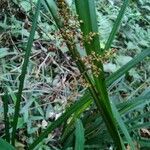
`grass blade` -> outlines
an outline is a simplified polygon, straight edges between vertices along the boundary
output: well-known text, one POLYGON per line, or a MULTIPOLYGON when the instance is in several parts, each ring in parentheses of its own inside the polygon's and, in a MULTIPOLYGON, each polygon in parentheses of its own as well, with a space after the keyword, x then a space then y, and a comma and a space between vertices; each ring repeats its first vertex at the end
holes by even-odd
POLYGON ((87 104, 86 102, 83 106, 79 107, 81 108, 79 109, 72 115, 71 119, 65 128, 62 136, 61 141, 64 142, 66 138, 67 136, 68 138, 68 136, 72 131, 73 128, 74 130, 74 124, 76 120, 76 118, 79 118, 82 113, 88 108, 89 108, 92 102, 92 100, 88 99, 87 100, 87 104))
POLYGON ((124 14, 129 2, 129 0, 124 0, 123 4, 120 10, 116 20, 113 26, 112 30, 108 39, 105 46, 105 50, 109 50, 114 39, 117 31, 121 23, 121 21, 123 17, 124 14))
POLYGON ((44 0, 45 3, 43 3, 44 5, 47 9, 48 10, 49 10, 51 14, 54 19, 56 24, 58 27, 58 28, 62 27, 63 24, 61 20, 58 12, 59 12, 55 2, 53 1, 55 0, 47 1, 49 0, 44 0))
POLYGON ((107 86, 111 85, 112 83, 118 79, 132 68, 147 57, 148 56, 150 56, 150 48, 149 48, 145 50, 144 50, 134 58, 118 70, 107 78, 107 83, 106 81, 107 86))
POLYGON ((131 111, 135 110, 136 108, 143 107, 145 105, 150 103, 150 97, 148 96, 142 96, 144 97, 139 97, 132 100, 127 101, 119 104, 118 107, 119 111, 121 115, 125 115, 125 114, 130 112, 131 111))
POLYGON ((32 26, 31 32, 29 38, 27 45, 26 52, 24 58, 24 60, 22 68, 21 74, 19 78, 20 81, 19 86, 18 92, 17 95, 17 100, 15 106, 15 111, 13 120, 13 124, 12 137, 11 142, 12 140, 12 145, 15 145, 16 131, 18 120, 19 113, 20 109, 20 104, 22 96, 22 93, 24 84, 25 76, 27 71, 28 61, 29 63, 29 58, 31 51, 32 46, 34 38, 35 32, 37 25, 38 16, 40 11, 40 6, 41 0, 39 0, 37 1, 36 10, 33 21, 32 26))
MULTIPOLYGON (((113 115, 112 114, 111 106, 110 103, 107 91, 106 85, 103 68, 102 63, 97 60, 94 60, 93 62, 96 67, 99 68, 97 72, 98 72, 98 75, 95 75, 94 71, 92 69, 92 73, 94 78, 95 84, 94 90, 98 92, 96 93, 91 93, 91 97, 92 95, 98 110, 101 112, 106 125, 118 149, 124 149, 123 143, 117 128, 115 120, 113 115)), ((96 36, 93 37, 92 40, 86 42, 86 40, 84 43, 87 54, 88 54, 87 57, 93 52, 94 52, 99 55, 100 54, 102 54, 102 51, 100 51, 100 45, 98 33, 98 29, 96 16, 96 12, 95 7, 94 0, 86 0, 82 1, 78 0, 75 0, 76 7, 77 13, 79 16, 79 20, 82 20, 83 23, 80 24, 81 30, 83 33, 83 35, 84 39, 85 39, 90 36, 91 33, 96 33, 96 36), (83 8, 84 5, 84 10, 83 8)))
POLYGON ((74 126, 76 126, 75 133, 75 138, 76 136, 75 141, 75 150, 84 150, 84 141, 85 143, 84 134, 84 128, 82 123, 81 120, 77 119, 76 121, 76 125, 74 126))
POLYGON ((7 142, 1 138, 0 139, 0 147, 1 145, 0 149, 3 150, 15 150, 15 148, 7 142))
MULTIPOLYGON (((119 110, 119 114, 124 115, 125 115, 130 112, 134 112, 135 109, 140 109, 142 108, 140 107, 145 108, 143 107, 150 103, 150 96, 148 95, 140 97, 139 97, 132 100, 127 101, 119 104, 118 106, 117 104, 117 109, 119 110)), ((133 123, 133 122, 143 118, 148 118, 150 116, 149 112, 146 112, 146 113, 136 116, 138 117, 130 118, 126 118, 128 119, 124 122, 129 130, 130 130, 130 132, 136 128, 140 128, 142 126, 144 127, 149 125, 149 123, 143 124, 135 124, 137 125, 133 127, 131 126, 128 127, 129 124, 133 123)), ((100 125, 100 121, 95 127, 96 128, 91 129, 90 132, 94 132, 93 131, 98 129, 100 125)), ((94 115, 94 121, 98 116, 97 114, 95 117, 94 115)), ((114 105, 113 103, 112 105, 114 105)), ((114 109, 116 109, 115 107, 114 109)), ((122 125, 121 126, 122 128, 122 125)))
POLYGON ((150 139, 146 139, 142 138, 143 139, 139 139, 138 141, 139 145, 140 143, 141 149, 144 148, 146 150, 150 148, 150 139))
POLYGON ((147 119, 150 118, 150 113, 149 112, 145 112, 147 113, 144 113, 135 117, 132 118, 124 122, 127 124, 130 124, 139 120, 143 119, 143 118, 147 119))
POLYGON ((145 128, 149 128, 150 126, 150 122, 146 122, 142 123, 136 124, 131 127, 128 128, 128 129, 130 132, 137 129, 145 128))
MULTIPOLYGON (((133 64, 132 62, 132 67, 127 64, 122 67, 126 68, 125 70, 121 68, 118 70, 119 74, 119 76, 118 73, 114 73, 118 76, 117 77, 114 77, 114 74, 110 75, 106 81, 106 85, 108 86, 112 83, 117 79, 122 76, 122 75, 128 71, 134 66, 145 58, 145 57, 150 55, 150 50, 145 50, 132 60, 130 60, 134 62, 133 64)), ((51 124, 48 129, 47 129, 39 136, 42 136, 42 139, 41 137, 39 141, 39 137, 37 138, 33 144, 31 144, 31 150, 33 146, 33 149, 36 145, 37 144, 47 136, 51 131, 59 126, 62 122, 64 122, 64 120, 60 120, 63 121, 61 122, 57 121, 57 119, 53 124, 52 122, 52 126, 51 124), (58 124, 57 124, 58 122, 60 123, 58 124)), ((87 89, 85 92, 85 94, 82 98, 81 102, 77 105, 79 105, 78 108, 81 108, 85 103, 89 103, 87 102, 92 100, 90 98, 89 100, 90 94, 87 89), (86 98, 85 96, 86 94, 86 98)), ((71 109, 75 107, 76 104, 73 104, 71 109)), ((77 110, 73 110, 75 111, 72 111, 72 113, 70 113, 70 115, 75 112, 77 110)), ((65 116, 65 114, 63 114, 62 117, 63 119, 65 116)))
POLYGON ((132 141, 132 138, 131 138, 127 128, 122 119, 115 105, 114 104, 113 102, 112 104, 112 109, 115 117, 118 125, 125 137, 128 143, 129 145, 130 143, 130 146, 131 150, 134 150, 134 145, 132 141))
POLYGON ((78 12, 80 22, 83 22, 80 25, 82 33, 83 31, 83 36, 86 38, 90 36, 90 33, 95 33, 97 34, 93 37, 92 44, 87 40, 86 39, 84 44, 86 49, 87 54, 91 54, 92 51, 96 51, 96 53, 100 53, 102 52, 100 46, 99 39, 98 28, 97 21, 96 17, 95 4, 93 0, 86 0, 82 1, 80 0, 76 0, 75 2, 76 6, 77 14, 78 12))

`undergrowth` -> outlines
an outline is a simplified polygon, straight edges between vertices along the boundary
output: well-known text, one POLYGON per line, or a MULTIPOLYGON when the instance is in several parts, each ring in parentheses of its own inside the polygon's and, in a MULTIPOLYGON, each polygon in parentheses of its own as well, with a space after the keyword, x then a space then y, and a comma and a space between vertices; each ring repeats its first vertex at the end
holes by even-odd
POLYGON ((87 0, 83 1, 77 0, 73 1, 71 0, 66 1, 62 0, 53 1, 44 0, 32 1, 2 0, 0 7, 0 59, 1 63, 0 68, 0 91, 0 136, 1 134, 0 144, 6 149, 15 149, 7 143, 9 143, 17 149, 73 149, 77 150, 90 149, 150 149, 149 113, 150 109, 150 81, 149 77, 150 73, 150 62, 149 58, 150 52, 149 46, 150 42, 150 20, 149 15, 150 3, 146 0, 141 0, 128 2, 128 0, 121 1, 115 0, 87 0))

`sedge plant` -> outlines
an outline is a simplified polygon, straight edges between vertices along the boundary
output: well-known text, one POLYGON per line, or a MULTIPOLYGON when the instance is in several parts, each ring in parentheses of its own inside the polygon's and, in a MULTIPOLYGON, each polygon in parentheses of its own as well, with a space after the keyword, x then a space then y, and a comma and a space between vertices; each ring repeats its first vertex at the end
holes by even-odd
MULTIPOLYGON (((131 134, 133 130, 141 127, 148 126, 149 122, 142 125, 138 124, 135 126, 128 126, 128 124, 132 125, 132 123, 143 117, 149 117, 148 113, 143 114, 136 117, 131 120, 129 119, 124 121, 122 117, 129 112, 133 111, 142 105, 144 106, 150 103, 150 95, 146 95, 142 97, 125 102, 116 105, 113 101, 111 101, 108 95, 108 88, 116 81, 141 61, 150 55, 150 49, 144 50, 124 66, 108 77, 105 77, 103 66, 105 59, 108 59, 113 52, 110 48, 115 37, 126 9, 129 3, 129 0, 124 0, 118 15, 104 49, 100 47, 100 40, 98 30, 97 20, 94 0, 75 0, 76 16, 72 15, 71 11, 64 0, 57 0, 57 2, 53 1, 43 0, 42 3, 45 9, 49 11, 50 14, 53 18, 69 51, 72 58, 75 62, 84 80, 87 87, 82 97, 68 108, 66 110, 59 118, 48 126, 28 147, 29 150, 35 149, 42 140, 48 136, 48 134, 61 125, 64 125, 64 129, 62 139, 62 141, 67 140, 63 149, 70 147, 74 148, 76 150, 83 150, 90 144, 92 140, 89 136, 95 131, 99 130, 102 124, 106 126, 107 135, 109 134, 111 141, 113 144, 115 149, 121 150, 126 149, 126 143, 131 150, 137 149, 131 134), (95 103, 95 108, 97 111, 96 115, 88 118, 84 117, 81 120, 81 115, 85 110, 90 109, 91 104, 95 103), (93 123, 89 121, 99 119, 99 121, 90 130, 86 129, 87 120, 89 120, 88 125, 93 123), (82 43, 86 55, 82 57, 81 50, 77 46, 78 41, 82 43), (77 40, 79 35, 82 37, 81 41, 77 40)), ((18 89, 17 100, 15 106, 15 110, 12 127, 12 134, 10 134, 8 130, 5 130, 5 134, 7 142, 15 146, 16 132, 22 94, 25 76, 26 74, 28 63, 37 23, 41 0, 38 0, 36 10, 35 16, 33 21, 32 28, 27 47, 21 74, 20 77, 20 84, 18 89)), ((3 98, 5 119, 7 123, 5 125, 6 128, 10 126, 7 116, 8 102, 7 92, 3 98)), ((147 141, 143 139, 137 141, 146 145, 147 141)), ((97 134, 92 137, 101 139, 101 134, 97 134)), ((4 140, 0 140, 7 145, 4 140)), ((13 149, 12 146, 9 147, 13 149)))

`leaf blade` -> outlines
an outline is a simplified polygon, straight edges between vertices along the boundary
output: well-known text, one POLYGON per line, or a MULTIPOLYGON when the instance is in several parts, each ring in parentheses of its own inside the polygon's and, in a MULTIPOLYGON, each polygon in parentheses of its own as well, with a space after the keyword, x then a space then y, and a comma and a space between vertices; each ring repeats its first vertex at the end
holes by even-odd
POLYGON ((145 58, 148 56, 150 56, 150 48, 149 48, 145 50, 144 50, 134 58, 126 64, 123 66, 118 70, 108 77, 106 82, 108 87, 110 85, 119 78, 128 71, 140 62, 145 58))
POLYGON ((84 150, 84 141, 85 143, 84 134, 84 128, 82 123, 80 119, 78 119, 77 118, 76 123, 75 127, 76 125, 75 134, 75 138, 76 136, 75 141, 75 150, 84 150))
POLYGON ((117 122, 119 126, 119 127, 124 135, 128 143, 129 145, 130 143, 130 146, 131 150, 134 150, 134 146, 135 147, 132 141, 132 138, 131 138, 127 128, 120 115, 114 103, 111 103, 112 105, 111 104, 113 112, 117 122))
POLYGON ((40 6, 41 0, 38 0, 36 6, 36 10, 33 21, 30 35, 28 41, 26 51, 24 58, 23 66, 22 67, 21 74, 19 78, 20 81, 17 95, 17 100, 15 106, 15 110, 12 126, 13 130, 12 128, 12 137, 11 139, 12 145, 15 145, 15 142, 16 132, 18 120, 20 108, 20 104, 22 96, 23 86, 24 88, 24 82, 26 74, 27 68, 29 61, 29 57, 31 52, 31 48, 33 43, 35 32, 37 25, 38 16, 40 12, 40 6))
POLYGON ((105 49, 104 47, 105 50, 109 50, 109 48, 110 48, 112 43, 114 39, 118 29, 121 23, 121 21, 123 17, 124 14, 129 2, 129 0, 124 0, 123 5, 122 5, 116 20, 113 26, 112 30, 108 39, 105 45, 105 49))
POLYGON ((7 142, 1 138, 0 139, 0 145, 2 150, 15 150, 15 148, 7 142))

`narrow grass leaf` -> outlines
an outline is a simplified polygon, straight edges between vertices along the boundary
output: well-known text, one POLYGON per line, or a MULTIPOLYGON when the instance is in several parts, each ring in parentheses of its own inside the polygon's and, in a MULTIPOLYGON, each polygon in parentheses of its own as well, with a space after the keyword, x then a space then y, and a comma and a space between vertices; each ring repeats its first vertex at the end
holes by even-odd
POLYGON ((123 17, 124 14, 129 2, 129 0, 124 0, 123 4, 121 8, 117 17, 117 19, 116 19, 111 32, 109 37, 107 41, 105 46, 105 50, 109 50, 111 46, 116 34, 119 27, 121 23, 121 21, 123 17))
POLYGON ((93 0, 85 0, 83 1, 79 0, 75 0, 76 8, 78 15, 79 18, 78 18, 81 23, 80 24, 81 30, 85 39, 90 37, 90 33, 97 33, 91 38, 93 38, 91 43, 89 40, 85 40, 84 44, 86 49, 87 54, 91 54, 92 51, 96 51, 94 52, 99 53, 103 52, 101 50, 99 41, 100 41, 98 32, 98 28, 96 15, 95 4, 93 0))
POLYGON ((148 96, 144 96, 136 98, 132 100, 131 100, 121 103, 117 106, 121 115, 125 115, 125 114, 130 112, 136 109, 136 108, 140 108, 145 106, 145 105, 150 103, 150 97, 148 96))
POLYGON ((81 108, 79 109, 75 112, 71 118, 71 119, 65 128, 65 130, 64 131, 61 139, 62 141, 63 142, 66 138, 72 131, 74 128, 74 124, 76 120, 76 118, 79 118, 82 113, 88 108, 89 108, 92 102, 89 98, 89 102, 87 98, 87 104, 86 102, 83 106, 79 107, 81 108))
POLYGON ((62 150, 73 150, 72 142, 73 144, 74 142, 74 134, 70 134, 67 138, 67 140, 63 142, 63 146, 62 150))
POLYGON ((82 123, 80 119, 78 119, 76 120, 75 129, 76 127, 75 132, 75 150, 84 150, 84 141, 85 143, 84 134, 84 128, 82 123))
POLYGON ((3 150, 15 150, 15 148, 7 142, 1 138, 0 139, 0 149, 3 150))
MULTIPOLYGON (((141 109, 141 106, 143 109, 146 104, 150 104, 150 98, 148 94, 147 95, 133 99, 119 104, 118 106, 117 104, 117 109, 119 110, 119 114, 124 115, 125 115, 130 112, 131 114, 135 109, 139 109, 137 108, 141 109)), ((142 124, 140 125, 136 123, 137 124, 133 127, 128 124, 134 123, 134 122, 139 120, 140 119, 146 118, 148 119, 150 115, 149 112, 145 112, 145 113, 132 118, 127 118, 127 119, 124 123, 130 131, 131 133, 132 129, 136 128, 140 128, 140 127, 149 125, 150 123, 142 124)), ((98 129, 100 125, 101 124, 103 123, 99 122, 98 123, 94 128, 91 128, 90 132, 92 133, 97 130, 98 130, 98 129)), ((99 117, 99 115, 98 114, 94 116, 92 116, 93 120, 97 120, 95 119, 99 117)), ((88 131, 87 129, 86 131, 88 131)), ((88 132, 87 134, 89 134, 88 132)))
POLYGON ((149 48, 145 50, 144 50, 134 58, 118 70, 114 73, 108 77, 106 82, 107 86, 111 85, 112 83, 118 79, 132 68, 147 57, 148 56, 150 56, 150 48, 149 48))
POLYGON ((130 143, 130 146, 131 150, 134 150, 135 148, 134 144, 133 143, 127 128, 122 119, 114 103, 110 103, 112 104, 111 107, 112 105, 112 110, 113 112, 118 125, 119 125, 119 127, 124 135, 128 143, 129 145, 130 143))
POLYGON ((13 125, 12 123, 13 128, 12 133, 12 137, 11 142, 12 140, 12 145, 15 145, 16 131, 18 120, 20 108, 20 104, 22 96, 22 92, 23 90, 25 77, 27 70, 27 68, 29 60, 30 55, 33 42, 34 38, 35 32, 37 25, 38 16, 40 11, 40 6, 41 0, 39 0, 37 1, 36 10, 33 21, 30 35, 28 41, 26 51, 24 58, 24 60, 22 68, 21 74, 19 78, 20 81, 19 86, 18 92, 17 95, 17 100, 15 106, 15 111, 13 121, 13 125))
POLYGON ((145 139, 143 138, 141 139, 139 139, 138 142, 141 148, 145 148, 145 150, 148 150, 150 147, 150 139, 146 139, 145 137, 145 139))
POLYGON ((137 124, 137 123, 131 127, 128 128, 129 133, 130 132, 137 129, 148 128, 150 127, 150 122, 143 122, 145 123, 141 123, 137 124))
MULTIPOLYGON (((93 100, 94 100, 97 107, 100 112, 102 112, 102 115, 108 129, 118 149, 123 149, 123 143, 118 131, 117 127, 115 123, 114 117, 112 114, 112 112, 108 95, 106 85, 104 73, 102 63, 96 60, 93 61, 93 62, 96 67, 100 69, 97 74, 99 75, 95 76, 94 72, 94 70, 92 74, 94 78, 95 83, 95 87, 90 88, 91 90, 95 92, 91 92, 91 96, 93 96, 93 100)), ((76 7, 77 13, 79 17, 79 22, 81 19, 81 23, 80 27, 83 34, 84 39, 88 38, 91 36, 90 34, 96 33, 96 35, 94 35, 90 41, 88 40, 84 42, 84 45, 87 53, 87 57, 93 52, 95 52, 95 54, 102 54, 102 52, 100 49, 100 45, 98 33, 98 29, 96 16, 96 12, 95 7, 94 0, 86 0, 82 1, 78 0, 75 0, 76 7), (84 10, 83 8, 84 5, 84 10)))
POLYGON ((125 120, 125 124, 134 124, 132 123, 139 121, 144 119, 142 118, 146 119, 150 118, 150 112, 145 112, 147 113, 143 113, 139 115, 132 118, 129 118, 126 122, 125 120))
POLYGON ((60 18, 58 9, 56 3, 55 4, 54 0, 48 1, 49 0, 44 0, 43 5, 44 3, 45 9, 46 7, 48 11, 49 10, 51 14, 54 19, 57 26, 59 28, 63 26, 63 23, 60 18))

